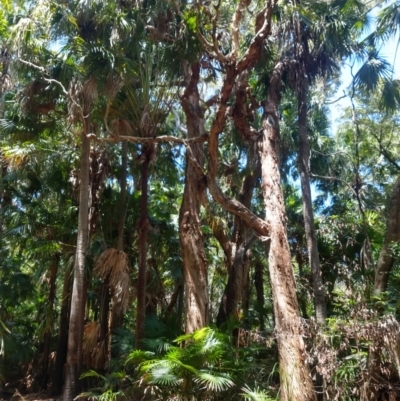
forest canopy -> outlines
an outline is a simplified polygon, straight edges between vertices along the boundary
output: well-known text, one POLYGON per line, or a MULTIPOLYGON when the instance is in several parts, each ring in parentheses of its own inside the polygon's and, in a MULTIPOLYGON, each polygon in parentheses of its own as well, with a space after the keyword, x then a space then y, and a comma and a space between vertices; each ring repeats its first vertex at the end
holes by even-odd
POLYGON ((348 400, 400 400, 400 82, 395 73, 400 24, 400 2, 345 0, 238 0, 234 1, 112 0, 0 0, 0 397, 18 399, 29 393, 66 400, 274 400, 289 401, 348 400), (396 42, 392 61, 382 56, 382 50, 394 38, 396 42), (342 66, 346 65, 351 77, 349 86, 343 85, 342 66), (332 117, 333 107, 341 116, 336 122, 332 117))

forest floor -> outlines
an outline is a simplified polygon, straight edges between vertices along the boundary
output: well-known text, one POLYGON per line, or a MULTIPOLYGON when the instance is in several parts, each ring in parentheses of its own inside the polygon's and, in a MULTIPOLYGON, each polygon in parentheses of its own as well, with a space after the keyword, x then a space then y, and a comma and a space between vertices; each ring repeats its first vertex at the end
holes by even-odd
POLYGON ((0 401, 57 401, 57 398, 51 397, 45 392, 34 393, 23 395, 17 390, 13 394, 9 393, 5 394, 0 392, 0 401))

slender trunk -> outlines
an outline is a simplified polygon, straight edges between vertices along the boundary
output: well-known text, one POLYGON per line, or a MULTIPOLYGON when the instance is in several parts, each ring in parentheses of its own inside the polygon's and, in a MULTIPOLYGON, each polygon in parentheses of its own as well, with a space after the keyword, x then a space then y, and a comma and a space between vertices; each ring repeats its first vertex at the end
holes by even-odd
MULTIPOLYGON (((377 265, 375 271, 374 290, 373 288, 374 296, 377 300, 387 289, 389 277, 395 261, 395 257, 392 246, 400 242, 400 176, 394 185, 389 205, 387 220, 385 240, 381 249, 377 265)), ((380 383, 384 382, 381 377, 381 348, 373 343, 369 350, 367 369, 367 377, 363 386, 361 398, 362 401, 376 401, 381 400, 379 392, 380 387, 380 383)), ((379 314, 382 314, 381 306, 377 306, 379 314)))
POLYGON ((147 242, 149 226, 148 213, 148 174, 151 150, 149 145, 143 145, 141 158, 142 162, 141 171, 141 214, 138 223, 139 251, 139 263, 137 285, 137 300, 136 323, 136 348, 139 349, 143 346, 142 342, 144 338, 145 334, 146 299, 146 287, 147 269, 146 265, 147 257, 147 242))
POLYGON ((121 167, 121 174, 120 185, 121 189, 119 203, 118 233, 117 244, 117 250, 124 250, 124 229, 126 214, 126 209, 127 187, 127 176, 128 146, 127 142, 122 142, 121 147, 122 160, 121 167))
POLYGON ((260 330, 263 331, 265 330, 264 308, 265 300, 264 292, 263 269, 264 271, 261 261, 257 260, 255 263, 255 267, 254 282, 256 292, 257 304, 259 315, 259 320, 260 330))
MULTIPOLYGON (((49 363, 49 359, 51 347, 51 341, 53 321, 52 316, 49 323, 48 321, 47 326, 44 336, 44 349, 43 353, 42 374, 42 379, 41 388, 47 388, 47 384, 49 377, 48 371, 49 363)), ((53 309, 56 292, 56 280, 60 257, 57 253, 54 257, 49 273, 49 284, 48 307, 48 313, 52 315, 53 313, 53 309)))
POLYGON ((66 360, 68 341, 68 328, 69 324, 68 315, 70 303, 70 299, 72 279, 72 275, 70 270, 66 268, 64 279, 60 315, 59 331, 53 377, 52 386, 52 394, 57 395, 61 393, 63 380, 63 370, 66 360))
POLYGON ((400 177, 399 177, 394 185, 389 206, 385 239, 379 257, 375 272, 374 289, 374 295, 379 296, 383 292, 387 290, 389 276, 394 264, 395 258, 392 247, 395 243, 399 243, 400 239, 400 177))
POLYGON ((180 330, 181 332, 183 323, 184 303, 184 286, 182 283, 180 290, 178 299, 177 316, 177 326, 179 332, 180 330))
MULTIPOLYGON (((191 333, 207 325, 208 319, 208 295, 207 260, 205 255, 203 234, 201 229, 200 212, 201 201, 205 191, 205 185, 202 174, 198 171, 204 166, 204 147, 202 143, 193 143, 187 149, 186 160, 185 185, 179 220, 180 232, 180 239, 184 273, 185 299, 185 333, 191 333)), ((199 79, 200 67, 199 63, 194 63, 191 67, 191 75, 187 86, 181 100, 182 106, 186 116, 188 139, 205 135, 203 112, 200 106, 200 97, 197 86, 199 79)))
MULTIPOLYGON (((101 332, 99 341, 105 341, 106 345, 107 355, 106 360, 111 361, 111 349, 112 333, 115 327, 119 325, 121 320, 121 316, 115 312, 115 301, 111 296, 109 278, 107 278, 103 284, 101 291, 101 299, 100 316, 101 332)), ((124 250, 125 227, 126 213, 127 208, 126 204, 127 194, 127 173, 128 151, 128 146, 127 142, 121 142, 121 162, 120 190, 118 223, 117 250, 122 251, 124 250)))
MULTIPOLYGON (((0 77, 0 119, 4 119, 5 103, 4 92, 8 89, 8 85, 6 83, 9 79, 8 68, 9 70, 9 61, 7 56, 3 60, 2 69, 2 73, 0 77)), ((3 156, 3 152, 0 148, 0 235, 3 229, 3 209, 5 205, 4 199, 4 178, 7 172, 7 162, 3 156)))
POLYGON ((244 271, 243 276, 243 285, 241 297, 241 304, 243 312, 245 319, 244 325, 246 329, 250 329, 248 315, 249 317, 249 309, 250 305, 251 293, 252 287, 251 289, 250 272, 250 250, 246 251, 246 255, 243 267, 244 271))
POLYGON ((110 301, 110 297, 109 278, 107 277, 104 281, 101 288, 100 301, 100 312, 99 316, 100 326, 100 334, 98 339, 98 343, 103 342, 107 345, 107 352, 106 361, 110 360, 110 342, 109 323, 110 301))
POLYGON ((283 64, 278 64, 273 72, 269 86, 263 121, 263 133, 261 153, 261 164, 262 190, 266 212, 266 221, 270 229, 270 238, 269 267, 275 319, 275 334, 277 338, 279 357, 281 383, 280 388, 280 401, 315 401, 316 397, 309 369, 305 356, 305 348, 296 293, 296 287, 286 229, 286 215, 282 190, 280 182, 279 157, 279 119, 278 110, 281 75, 283 71, 283 64))
POLYGON ((310 148, 307 130, 307 105, 306 92, 303 88, 298 91, 298 108, 299 130, 299 159, 303 206, 303 214, 309 261, 311 270, 311 276, 314 295, 314 299, 316 319, 320 324, 324 324, 327 316, 324 287, 323 283, 317 243, 317 238, 315 230, 311 193, 310 180, 310 169, 309 165, 310 153, 310 148))
MULTIPOLYGON (((298 240, 297 247, 295 256, 299 271, 299 275, 300 279, 305 276, 304 275, 303 262, 303 257, 301 249, 302 247, 302 241, 300 242, 299 238, 298 240)), ((304 295, 306 295, 303 293, 301 294, 300 295, 300 306, 302 314, 303 319, 308 319, 309 317, 307 311, 307 301, 304 295)))
MULTIPOLYGON (((232 317, 237 315, 237 311, 240 301, 245 301, 243 288, 246 282, 249 268, 249 262, 248 251, 255 239, 254 235, 249 229, 242 219, 236 216, 235 219, 235 224, 232 236, 232 241, 228 241, 228 237, 225 233, 221 233, 222 227, 216 232, 214 228, 214 234, 224 250, 228 263, 228 271, 229 277, 221 300, 217 317, 217 326, 220 326, 228 321, 232 317)), ((250 146, 247 158, 247 167, 248 173, 244 179, 240 193, 239 200, 245 207, 250 208, 254 188, 256 182, 260 175, 260 158, 253 146, 250 146)))
POLYGON ((236 251, 233 264, 229 270, 228 280, 221 300, 216 321, 218 327, 220 327, 231 319, 236 317, 238 317, 238 306, 243 292, 244 276, 244 271, 246 248, 243 242, 236 251))
POLYGON ((80 193, 79 206, 78 229, 77 244, 74 269, 74 273, 69 327, 67 359, 65 370, 65 383, 63 397, 63 401, 70 401, 75 398, 78 392, 78 383, 81 366, 83 337, 85 297, 84 294, 85 270, 85 261, 88 239, 88 215, 89 193, 89 169, 90 139, 83 133, 82 138, 81 160, 80 173, 80 193))

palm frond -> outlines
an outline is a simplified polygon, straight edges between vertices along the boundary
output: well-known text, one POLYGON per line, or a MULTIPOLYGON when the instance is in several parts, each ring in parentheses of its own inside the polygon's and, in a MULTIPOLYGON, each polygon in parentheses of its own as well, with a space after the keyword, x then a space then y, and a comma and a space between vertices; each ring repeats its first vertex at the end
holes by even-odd
POLYGON ((173 387, 179 386, 182 381, 183 380, 173 373, 173 366, 166 364, 159 364, 152 368, 150 372, 151 376, 150 383, 164 386, 173 387))
POLYGON ((208 372, 199 372, 197 376, 194 380, 197 384, 198 383, 203 386, 205 390, 216 392, 221 392, 233 386, 234 384, 232 380, 227 376, 219 376, 212 374, 208 372))
POLYGON ((354 78, 354 84, 369 91, 374 90, 377 86, 380 80, 386 80, 390 79, 392 72, 392 68, 391 64, 387 61, 380 57, 376 51, 371 51, 368 56, 368 60, 364 63, 358 71, 354 78))
POLYGON ((388 37, 396 34, 400 28, 400 6, 398 2, 393 2, 392 4, 386 7, 379 12, 378 17, 377 31, 379 36, 386 40, 388 37))
POLYGON ((254 389, 255 390, 250 389, 251 388, 246 385, 246 386, 242 388, 243 393, 241 394, 244 398, 247 401, 275 401, 275 399, 268 396, 268 394, 258 388, 254 389))
POLYGON ((394 80, 386 80, 383 85, 380 106, 383 110, 385 110, 389 112, 393 112, 399 108, 400 102, 400 82, 399 78, 394 80))

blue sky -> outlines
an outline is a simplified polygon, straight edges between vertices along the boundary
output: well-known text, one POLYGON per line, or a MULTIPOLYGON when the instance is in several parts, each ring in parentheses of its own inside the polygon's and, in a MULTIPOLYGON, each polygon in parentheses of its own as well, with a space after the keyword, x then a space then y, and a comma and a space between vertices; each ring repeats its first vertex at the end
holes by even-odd
MULTIPOLYGON (((393 79, 400 79, 400 47, 397 56, 397 60, 395 60, 396 47, 400 37, 398 32, 396 36, 392 37, 386 42, 384 44, 380 50, 380 55, 394 67, 394 72, 393 79)), ((341 70, 341 85, 336 93, 332 98, 332 101, 342 96, 345 90, 347 92, 352 80, 351 70, 350 65, 352 60, 348 60, 343 63, 341 70)), ((337 121, 341 116, 343 109, 350 106, 350 99, 346 97, 330 106, 332 134, 336 131, 337 125, 337 121)), ((371 19, 371 28, 369 32, 366 32, 366 36, 374 29, 376 17, 382 7, 376 7, 370 12, 369 16, 371 19)), ((356 64, 353 68, 353 74, 357 74, 356 73, 361 64, 356 64)), ((393 3, 395 1, 389 1, 383 5, 385 7, 393 3)))

